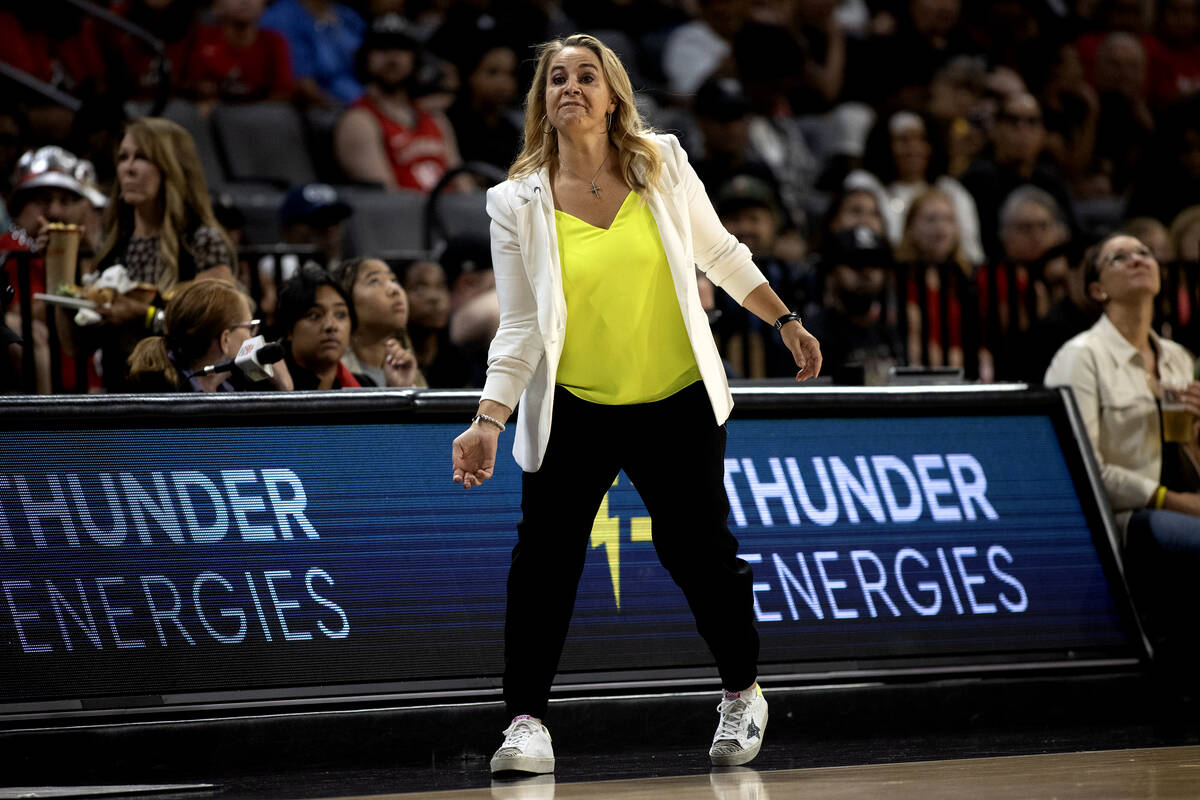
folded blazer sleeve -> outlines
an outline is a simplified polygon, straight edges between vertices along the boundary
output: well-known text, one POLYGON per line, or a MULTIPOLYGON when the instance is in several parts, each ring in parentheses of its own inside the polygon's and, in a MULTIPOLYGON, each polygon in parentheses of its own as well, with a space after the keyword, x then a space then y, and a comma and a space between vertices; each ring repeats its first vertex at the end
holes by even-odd
POLYGON ((669 152, 673 158, 680 189, 684 194, 690 218, 695 261, 697 265, 715 285, 721 288, 740 304, 750 292, 768 280, 753 262, 750 250, 724 228, 710 200, 702 182, 688 160, 687 154, 674 136, 669 136, 669 152))
POLYGON ((500 403, 513 410, 545 351, 538 325, 535 295, 524 266, 517 229, 517 220, 506 192, 507 184, 502 184, 487 192, 487 211, 490 217, 491 248, 496 287, 501 313, 498 329, 489 350, 487 375, 481 397, 500 403))

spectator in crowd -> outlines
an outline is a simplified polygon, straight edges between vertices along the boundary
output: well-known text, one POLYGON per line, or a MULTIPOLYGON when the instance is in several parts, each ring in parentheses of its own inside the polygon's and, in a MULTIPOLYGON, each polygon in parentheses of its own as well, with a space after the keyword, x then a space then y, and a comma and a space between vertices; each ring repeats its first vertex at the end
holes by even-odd
POLYGON ((1031 184, 1015 189, 1005 201, 1000 213, 1001 259, 977 272, 982 328, 981 375, 1004 380, 1019 379, 1023 374, 1024 356, 1020 349, 1032 324, 1068 293, 1069 265, 1065 253, 1070 237, 1061 209, 1050 194, 1031 184))
POLYGON ((313 263, 308 263, 281 287, 276 315, 277 325, 284 335, 285 362, 296 390, 319 390, 357 388, 361 385, 352 373, 341 361, 349 346, 350 338, 358 323, 353 303, 340 286, 324 269, 313 263))
POLYGON ((792 95, 791 102, 797 113, 810 114, 826 111, 835 104, 841 95, 845 79, 846 51, 846 34, 836 14, 841 0, 804 0, 795 4, 792 20, 784 20, 805 53, 804 86, 792 95))
POLYGON ((1148 89, 1149 64, 1145 47, 1136 37, 1127 33, 1112 33, 1103 39, 1097 47, 1094 84, 1100 100, 1095 156, 1101 172, 1109 178, 1112 194, 1123 195, 1135 176, 1138 163, 1150 142, 1155 130, 1156 121, 1149 104, 1148 89))
POLYGON ((1138 239, 1151 248, 1153 254, 1160 265, 1165 267, 1173 258, 1170 235, 1167 228, 1156 219, 1148 217, 1134 217, 1126 220, 1121 226, 1120 232, 1130 235, 1138 239))
POLYGON ((957 56, 936 72, 930 85, 930 95, 927 109, 936 129, 944 132, 947 155, 947 174, 957 178, 982 151, 988 140, 982 124, 983 111, 982 106, 986 76, 986 70, 981 59, 968 56, 957 56))
POLYGON ((162 61, 151 46, 141 38, 114 26, 99 27, 98 38, 110 77, 109 83, 115 96, 131 100, 153 101, 163 89, 163 79, 171 81, 184 74, 186 66, 191 60, 196 41, 196 22, 199 3, 195 0, 117 0, 112 10, 164 42, 164 57, 162 61))
POLYGON ((930 187, 936 187, 952 199, 959 224, 961 246, 973 264, 983 261, 984 252, 980 242, 980 219, 972 196, 958 181, 947 174, 945 152, 930 123, 919 114, 909 111, 899 111, 879 121, 868 138, 863 167, 847 176, 847 185, 871 190, 877 193, 884 216, 889 240, 895 245, 900 242, 909 207, 914 197, 930 187))
POLYGON ((1084 275, 1084 261, 1080 260, 1071 264, 1063 282, 1065 291, 1046 313, 1032 323, 1028 332, 1023 335, 1023 342, 1020 349, 1023 354, 1019 378, 1032 385, 1040 385, 1055 355, 1063 345, 1074 337, 1092 327, 1100 315, 1102 309, 1088 293, 1084 275))
POLYGON ((705 80, 714 75, 732 73, 732 41, 747 19, 747 4, 742 0, 699 0, 699 17, 676 28, 665 41, 662 54, 662 69, 668 80, 669 91, 679 96, 692 95, 705 80))
MULTIPOLYGON (((775 246, 783 220, 774 192, 769 185, 753 176, 742 175, 735 177, 720 190, 715 207, 723 226, 750 249, 754 262, 766 277, 773 290, 789 308, 804 308, 812 296, 811 277, 803 273, 799 265, 782 260, 775 255, 775 246)), ((722 292, 717 299, 717 307, 721 310, 720 321, 716 330, 722 357, 742 378, 788 377, 795 374, 795 360, 774 329, 722 292)))
POLYGON ((727 182, 737 175, 753 176, 767 183, 779 197, 779 182, 773 171, 757 153, 750 143, 751 108, 739 81, 734 78, 712 78, 701 85, 694 99, 693 110, 702 139, 702 150, 693 147, 690 160, 711 198, 715 200, 716 195, 727 182))
POLYGON ((930 81, 936 71, 955 56, 976 53, 978 49, 968 36, 961 21, 962 0, 908 0, 896 3, 896 26, 894 32, 873 37, 862 49, 853 49, 848 57, 847 93, 851 98, 866 100, 877 107, 888 101, 898 107, 923 107, 930 81))
POLYGON ((469 385, 482 385, 486 377, 488 351, 499 326, 500 309, 491 257, 490 240, 485 236, 472 233, 458 235, 450 239, 440 259, 451 287, 451 314, 449 326, 450 341, 462 350, 470 363, 469 385))
POLYGON ((518 59, 516 53, 508 46, 497 40, 484 40, 472 46, 462 48, 456 65, 462 85, 456 101, 446 114, 452 125, 462 160, 489 163, 506 172, 521 147, 523 134, 519 118, 511 108, 517 93, 516 75, 518 59))
POLYGON ((1163 0, 1159 7, 1157 38, 1162 47, 1158 54, 1158 64, 1153 77, 1152 98, 1157 107, 1165 107, 1181 99, 1197 94, 1200 90, 1200 0, 1163 0))
POLYGON ((360 16, 349 7, 329 0, 277 0, 261 15, 262 28, 278 31, 287 41, 298 99, 311 106, 337 108, 353 102, 362 95, 363 89, 356 71, 356 55, 363 41, 365 24, 360 16))
POLYGON ((204 367, 233 360, 246 340, 258 334, 260 320, 252 319, 251 300, 232 282, 224 280, 199 280, 182 284, 166 306, 162 335, 148 337, 139 341, 128 361, 130 385, 140 392, 207 392, 243 390, 292 389, 286 365, 280 362, 273 366, 274 379, 254 383, 236 371, 215 372, 208 375, 198 374, 204 367))
POLYGON ((390 14, 375 21, 364 41, 358 57, 367 92, 339 120, 334 136, 335 155, 349 178, 381 185, 389 189, 405 189, 429 192, 446 172, 459 164, 458 150, 450 124, 442 114, 430 112, 411 102, 410 92, 419 46, 400 15, 390 14))
POLYGON ((1196 418, 1200 413, 1200 384, 1194 380, 1195 361, 1185 348, 1153 331, 1154 299, 1160 288, 1160 268, 1148 247, 1133 237, 1115 233, 1087 251, 1084 268, 1089 295, 1104 308, 1098 323, 1063 346, 1054 358, 1045 376, 1046 385, 1071 387, 1101 473, 1101 477, 1118 524, 1131 586, 1150 614, 1152 639, 1163 637, 1194 653, 1194 585, 1200 547, 1200 483, 1196 469, 1196 418), (1161 408, 1165 388, 1179 392, 1191 418, 1181 431, 1171 431, 1161 408))
POLYGON ((1172 222, 1167 235, 1167 259, 1159 259, 1159 263, 1165 266, 1170 262, 1170 268, 1164 271, 1166 292, 1170 294, 1169 300, 1165 302, 1160 297, 1158 312, 1166 323, 1159 333, 1169 334, 1192 352, 1200 352, 1200 314, 1197 307, 1200 303, 1200 284, 1197 280, 1197 271, 1200 266, 1200 205, 1195 205, 1181 212, 1172 222))
POLYGON ((331 275, 352 302, 357 320, 357 327, 351 337, 351 345, 340 361, 363 386, 411 387, 427 385, 417 366, 407 334, 408 309, 407 296, 397 277, 387 263, 378 259, 362 258, 343 261, 336 266, 331 275))
POLYGON ((471 378, 471 364, 463 351, 450 340, 449 330, 451 297, 446 274, 441 264, 431 261, 416 261, 408 266, 404 274, 404 287, 409 300, 409 333, 420 370, 432 388, 461 388, 469 385, 471 378))
MULTIPOLYGON (((1032 95, 1022 92, 1002 99, 992 134, 991 151, 977 159, 962 176, 962 183, 974 198, 978 211, 983 246, 991 261, 1000 256, 1000 232, 997 227, 1001 208, 1013 190, 1024 184, 1036 185, 1053 197, 1062 215, 1069 213, 1071 199, 1062 180, 1051 166, 1041 161, 1046 135, 1039 102, 1032 95)), ((1064 217, 1070 230, 1074 230, 1073 217, 1064 217)))
MULTIPOLYGON (((869 228, 878 236, 887 237, 887 230, 879 197, 876 193, 867 189, 847 186, 832 196, 821 227, 824 237, 828 238, 850 228, 864 226, 869 228)), ((815 243, 818 249, 823 247, 824 239, 815 243)))
POLYGON ((753 113, 749 121, 749 137, 754 153, 769 166, 779 185, 785 208, 790 219, 801 220, 806 212, 821 167, 809 141, 809 125, 797 116, 788 96, 804 87, 804 56, 799 44, 785 28, 755 23, 746 25, 736 38, 734 52, 738 71, 753 113))
POLYGON ((1151 216, 1166 224, 1187 207, 1195 204, 1200 196, 1200 93, 1159 114, 1155 139, 1140 162, 1133 189, 1126 211, 1129 216, 1151 216))
MULTIPOLYGON (((13 251, 33 253, 29 261, 30 277, 30 295, 47 292, 58 293, 60 286, 47 286, 44 252, 47 242, 48 226, 52 223, 67 223, 83 227, 79 245, 79 262, 86 262, 93 256, 91 245, 95 223, 92 214, 92 203, 104 206, 107 199, 93 186, 94 170, 90 163, 59 147, 49 146, 25 152, 18 162, 13 178, 14 188, 7 202, 14 216, 12 229, 0 237, 0 252, 13 251)), ((43 301, 33 300, 30 307, 33 318, 33 341, 27 345, 34 348, 37 373, 36 384, 38 393, 47 394, 51 392, 50 342, 46 319, 47 309, 43 301)), ((8 311, 6 322, 13 330, 21 330, 21 315, 30 312, 17 301, 8 311)), ((7 259, 3 265, 10 285, 15 288, 20 286, 16 259, 7 259)), ((74 376, 74 362, 69 354, 63 354, 63 376, 74 376)), ((70 284, 78 283, 78 274, 66 276, 70 284)), ((58 330, 65 332, 67 328, 63 324, 58 330)))
POLYGON ((1192 264, 1200 263, 1200 205, 1194 205, 1180 212, 1172 222, 1169 229, 1170 249, 1175 259, 1192 264))
MULTIPOLYGON (((129 123, 117 154, 117 181, 111 194, 104 238, 96 261, 99 272, 118 264, 123 265, 131 282, 152 285, 164 299, 178 282, 203 278, 232 278, 236 262, 231 245, 214 216, 201 164, 192 137, 180 125, 165 119, 143 118, 129 123)), ((129 294, 118 294, 111 303, 98 309, 106 324, 79 330, 101 346, 104 386, 111 392, 125 389, 125 362, 137 341, 152 331, 163 301, 146 303, 129 294)))
POLYGON ((907 334, 907 349, 910 364, 936 367, 964 365, 963 300, 969 296, 974 269, 962 248, 953 200, 940 189, 932 188, 914 198, 906 219, 904 234, 896 250, 900 283, 903 288, 907 334))
POLYGON ((13 3, 8 11, 0 11, 0 60, 9 64, 56 88, 75 96, 103 93, 105 74, 103 58, 95 40, 95 32, 90 24, 85 23, 82 15, 70 13, 52 3, 13 3))
POLYGON ((1077 196, 1094 196, 1110 189, 1105 180, 1095 189, 1089 182, 1093 167, 1100 102, 1095 89, 1086 80, 1081 60, 1074 46, 1066 43, 1059 45, 1048 66, 1047 76, 1040 93, 1045 133, 1044 150, 1077 196))
POLYGON ((197 32, 197 41, 185 70, 184 82, 203 109, 211 108, 215 102, 236 103, 267 101, 290 101, 294 90, 291 62, 287 42, 278 31, 260 29, 260 20, 263 14, 266 0, 216 0, 213 5, 215 24, 201 25, 197 32))
POLYGON ((906 364, 904 344, 899 332, 883 315, 883 303, 893 265, 892 253, 886 239, 866 227, 854 227, 838 233, 827 242, 822 254, 823 267, 826 271, 824 306, 806 318, 806 326, 821 341, 825 368, 837 383, 880 385, 886 383, 892 367, 906 364))
MULTIPOLYGON (((322 183, 314 183, 292 188, 285 197, 279 211, 281 243, 315 249, 314 255, 328 268, 333 269, 343 257, 346 237, 346 223, 354 210, 343 201, 332 186, 322 183)), ((278 286, 295 275, 300 268, 300 255, 287 254, 278 258, 273 255, 265 255, 259 261, 257 268, 260 291, 260 309, 269 329, 273 329, 278 286)))

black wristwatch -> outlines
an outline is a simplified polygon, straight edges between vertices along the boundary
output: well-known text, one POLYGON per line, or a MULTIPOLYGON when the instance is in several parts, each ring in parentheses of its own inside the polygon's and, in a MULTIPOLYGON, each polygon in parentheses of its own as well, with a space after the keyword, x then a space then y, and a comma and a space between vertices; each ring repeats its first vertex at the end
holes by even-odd
POLYGON ((778 331, 787 323, 794 321, 802 325, 802 321, 800 315, 794 312, 789 312, 779 317, 774 323, 774 328, 778 331))

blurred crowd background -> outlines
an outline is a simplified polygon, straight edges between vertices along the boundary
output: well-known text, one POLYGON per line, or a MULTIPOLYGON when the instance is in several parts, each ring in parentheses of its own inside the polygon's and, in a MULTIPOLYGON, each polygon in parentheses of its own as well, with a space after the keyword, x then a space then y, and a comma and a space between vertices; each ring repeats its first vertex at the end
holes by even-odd
MULTIPOLYGON (((822 341, 827 375, 839 384, 914 380, 1040 381, 1056 349, 1099 317, 1079 273, 1082 250, 1108 232, 1126 230, 1149 244, 1164 274, 1154 327, 1196 353, 1200 329, 1200 0, 315 0, 45 0, 0 11, 0 194, 1 303, 7 308, 0 385, 6 392, 192 391, 380 386, 481 387, 488 345, 498 322, 483 191, 503 178, 523 139, 522 104, 537 43, 575 32, 591 32, 619 53, 633 80, 646 124, 679 136, 727 228, 745 242, 775 289, 822 341), (253 386, 228 375, 191 374, 231 356, 250 336, 285 343, 288 379, 253 386), (78 252, 64 272, 53 222, 80 227, 78 252), (32 295, 65 291, 100 299, 93 316, 32 295)), ((786 381, 796 371, 773 331, 702 281, 702 293, 731 378, 786 381)))

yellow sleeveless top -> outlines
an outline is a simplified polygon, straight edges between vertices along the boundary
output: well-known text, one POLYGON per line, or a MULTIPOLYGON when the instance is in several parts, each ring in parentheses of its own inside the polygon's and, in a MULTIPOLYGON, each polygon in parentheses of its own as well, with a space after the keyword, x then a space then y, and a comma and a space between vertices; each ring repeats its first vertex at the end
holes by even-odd
POLYGON ((567 312, 564 346, 555 382, 583 400, 611 406, 659 401, 702 378, 688 338, 660 234, 649 206, 630 190, 609 229, 598 228, 564 212, 554 211, 567 312))

